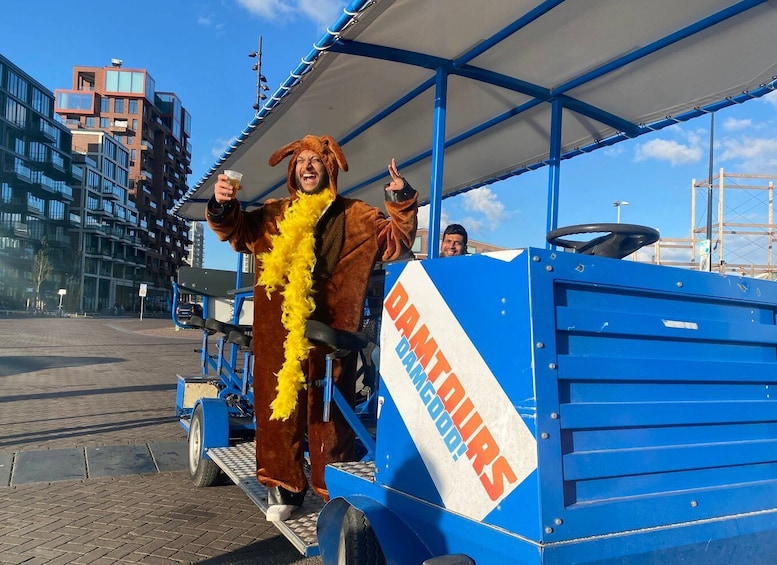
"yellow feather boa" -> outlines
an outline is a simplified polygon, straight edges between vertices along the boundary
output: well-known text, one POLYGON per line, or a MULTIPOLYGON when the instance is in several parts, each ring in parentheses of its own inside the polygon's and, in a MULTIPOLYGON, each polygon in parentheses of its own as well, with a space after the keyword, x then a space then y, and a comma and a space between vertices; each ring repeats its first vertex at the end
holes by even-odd
POLYGON ((264 286, 268 297, 279 287, 283 287, 282 322, 287 334, 284 344, 284 363, 277 375, 277 396, 271 404, 272 412, 271 419, 287 420, 296 408, 298 393, 305 385, 305 377, 302 371, 301 362, 307 359, 311 346, 305 335, 305 323, 316 307, 313 298, 313 271, 316 262, 315 251, 315 227, 322 214, 333 198, 331 192, 326 190, 310 195, 298 192, 299 197, 288 209, 278 225, 279 233, 273 236, 271 250, 258 256, 263 267, 256 283, 264 286))

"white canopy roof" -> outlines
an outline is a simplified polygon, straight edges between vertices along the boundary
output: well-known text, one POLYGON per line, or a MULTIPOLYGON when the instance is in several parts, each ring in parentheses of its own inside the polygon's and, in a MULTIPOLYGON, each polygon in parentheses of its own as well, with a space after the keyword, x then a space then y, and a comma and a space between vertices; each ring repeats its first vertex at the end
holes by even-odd
MULTIPOLYGON (((766 94, 775 88, 777 19, 777 0, 487 0, 354 0, 303 61, 253 118, 233 145, 175 207, 174 212, 187 219, 204 220, 205 203, 212 194, 215 174, 230 167, 245 173, 241 201, 249 206, 273 197, 286 197, 286 162, 270 168, 267 160, 274 150, 307 134, 330 135, 341 143, 351 169, 339 175, 339 192, 381 207, 388 160, 396 156, 400 170, 420 193, 421 202, 438 202, 441 198, 549 164, 553 156, 567 158, 766 94), (443 165, 440 151, 432 150, 445 144, 443 165)), ((551 190, 549 206, 557 206, 551 190)))

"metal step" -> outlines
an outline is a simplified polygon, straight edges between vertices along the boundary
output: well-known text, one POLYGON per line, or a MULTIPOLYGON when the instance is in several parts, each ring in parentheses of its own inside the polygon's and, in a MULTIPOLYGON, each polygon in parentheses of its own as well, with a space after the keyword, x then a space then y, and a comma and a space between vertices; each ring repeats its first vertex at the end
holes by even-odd
MULTIPOLYGON (((235 484, 239 486, 266 516, 268 506, 267 499, 267 488, 256 479, 255 441, 246 441, 230 447, 214 448, 207 449, 207 453, 235 484)), ((274 522, 275 525, 294 546, 305 557, 319 555, 316 527, 318 515, 323 507, 323 500, 310 489, 306 496, 302 507, 293 514, 290 519, 284 522, 274 522)))

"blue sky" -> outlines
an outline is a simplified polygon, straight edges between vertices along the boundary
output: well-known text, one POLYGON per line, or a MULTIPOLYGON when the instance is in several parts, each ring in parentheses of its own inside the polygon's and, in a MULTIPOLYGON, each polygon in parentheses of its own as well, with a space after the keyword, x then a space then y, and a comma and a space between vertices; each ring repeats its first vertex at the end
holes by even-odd
MULTIPOLYGON (((49 89, 70 88, 74 65, 106 66, 114 58, 122 59, 125 68, 144 68, 152 74, 159 90, 175 92, 192 115, 193 172, 188 185, 195 184, 251 119, 256 98, 256 77, 248 53, 257 49, 259 35, 263 37, 263 71, 273 92, 349 2, 342 0, 182 0, 118 2, 27 0, 6 8, 0 22, 0 52, 49 89)), ((708 178, 709 119, 705 117, 569 160, 562 165, 559 225, 616 221, 615 201, 629 201, 621 210, 621 221, 654 226, 667 238, 690 237, 691 180, 708 178)), ((468 227, 470 238, 506 247, 544 246, 547 170, 542 169, 446 200, 443 205, 443 223, 458 222, 468 227)), ((777 120, 777 98, 773 95, 716 113, 714 167, 728 172, 777 175, 777 139, 773 134, 777 120)), ((234 270, 237 257, 206 230, 205 267, 234 270)))

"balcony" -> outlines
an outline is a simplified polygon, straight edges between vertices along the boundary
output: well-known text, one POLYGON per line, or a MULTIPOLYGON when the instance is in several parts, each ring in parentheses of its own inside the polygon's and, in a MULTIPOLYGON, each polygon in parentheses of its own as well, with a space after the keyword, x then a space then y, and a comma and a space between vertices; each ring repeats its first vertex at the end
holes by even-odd
POLYGON ((71 171, 72 169, 72 176, 76 183, 77 184, 83 184, 85 179, 85 175, 84 168, 78 165, 73 165, 71 171))
POLYGON ((35 174, 30 167, 24 164, 22 160, 18 158, 14 158, 12 164, 6 168, 6 172, 15 174, 18 179, 29 184, 33 184, 35 181, 35 174))
POLYGON ((70 236, 68 234, 60 233, 51 233, 47 235, 47 241, 51 244, 66 247, 70 246, 71 242, 70 236))
POLYGON ((30 121, 28 130, 31 138, 38 140, 43 140, 51 142, 55 142, 57 139, 56 132, 57 134, 57 128, 42 118, 36 116, 30 121))
POLYGON ((18 261, 23 262, 32 261, 34 258, 34 254, 30 251, 26 249, 12 248, 6 248, 4 249, 0 249, 0 257, 4 257, 4 261, 18 261))
POLYGON ((112 132, 124 134, 130 132, 128 120, 124 119, 115 119, 109 127, 109 130, 112 132))
POLYGON ((52 151, 49 164, 50 168, 49 172, 56 180, 70 180, 71 176, 69 164, 63 156, 56 151, 52 151))
POLYGON ((11 233, 17 237, 27 237, 28 233, 28 228, 26 223, 9 221, 4 222, 0 222, 0 231, 11 233))

